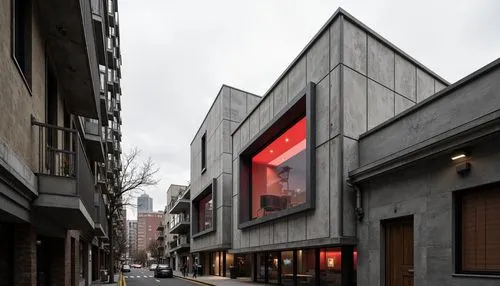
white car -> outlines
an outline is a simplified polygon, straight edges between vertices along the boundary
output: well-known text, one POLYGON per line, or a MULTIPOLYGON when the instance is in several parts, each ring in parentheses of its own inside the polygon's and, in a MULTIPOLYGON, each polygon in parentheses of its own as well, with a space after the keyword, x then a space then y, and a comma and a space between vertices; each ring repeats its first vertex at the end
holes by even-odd
POLYGON ((157 264, 151 264, 149 268, 150 271, 155 271, 157 267, 157 264))

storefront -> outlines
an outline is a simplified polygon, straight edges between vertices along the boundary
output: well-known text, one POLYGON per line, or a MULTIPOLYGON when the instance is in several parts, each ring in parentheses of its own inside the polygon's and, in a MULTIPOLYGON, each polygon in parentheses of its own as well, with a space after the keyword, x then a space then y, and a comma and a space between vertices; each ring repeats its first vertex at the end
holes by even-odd
POLYGON ((279 285, 295 286, 296 285, 334 285, 356 285, 356 275, 357 251, 351 247, 339 247, 335 248, 317 248, 279 251, 261 252, 253 254, 254 258, 253 280, 256 282, 279 285))

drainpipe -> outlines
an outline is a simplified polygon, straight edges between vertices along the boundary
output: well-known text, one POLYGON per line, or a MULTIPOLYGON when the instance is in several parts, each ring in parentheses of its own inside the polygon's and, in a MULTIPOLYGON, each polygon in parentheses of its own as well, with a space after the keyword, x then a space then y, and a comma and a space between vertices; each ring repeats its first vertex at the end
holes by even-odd
POLYGON ((364 211, 362 207, 361 192, 360 188, 354 183, 349 180, 347 180, 347 185, 351 188, 355 190, 356 194, 356 202, 355 213, 358 221, 360 221, 363 219, 364 215, 364 211))

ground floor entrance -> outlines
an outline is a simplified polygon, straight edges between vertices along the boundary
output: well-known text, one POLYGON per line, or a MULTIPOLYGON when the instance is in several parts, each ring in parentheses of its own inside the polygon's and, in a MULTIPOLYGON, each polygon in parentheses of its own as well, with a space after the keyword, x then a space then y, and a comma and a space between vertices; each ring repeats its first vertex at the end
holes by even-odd
POLYGON ((414 243, 413 236, 413 222, 412 218, 403 218, 387 221, 385 224, 385 267, 386 271, 385 275, 386 279, 386 286, 413 286, 413 247, 414 243))
POLYGON ((236 262, 244 261, 243 266, 239 266, 241 271, 246 274, 251 273, 252 281, 269 284, 293 286, 304 285, 304 286, 325 285, 337 286, 350 285, 356 285, 357 250, 352 246, 344 246, 340 247, 311 248, 303 249, 292 249, 286 250, 261 252, 243 255, 239 254, 235 255, 236 262))

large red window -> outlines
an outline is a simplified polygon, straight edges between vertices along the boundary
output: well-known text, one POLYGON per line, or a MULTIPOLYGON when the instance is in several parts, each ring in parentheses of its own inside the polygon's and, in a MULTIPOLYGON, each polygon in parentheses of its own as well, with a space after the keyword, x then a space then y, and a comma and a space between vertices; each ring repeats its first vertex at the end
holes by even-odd
POLYGON ((251 162, 251 215, 252 219, 265 216, 272 213, 294 207, 306 203, 306 118, 304 117, 288 129, 277 138, 252 157, 251 162))

